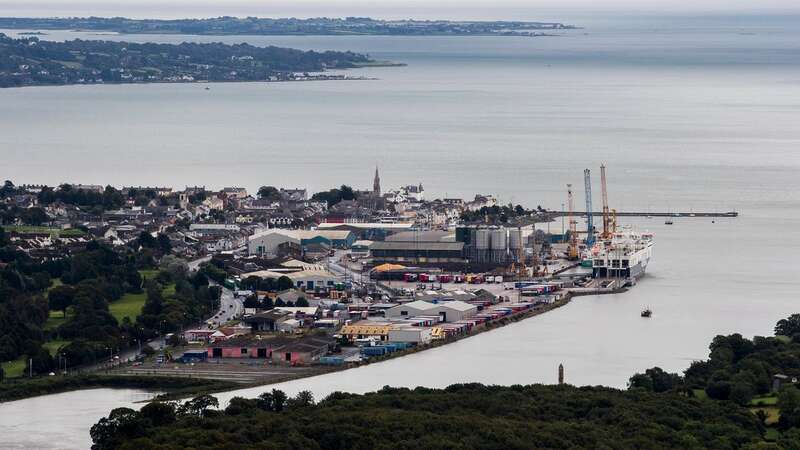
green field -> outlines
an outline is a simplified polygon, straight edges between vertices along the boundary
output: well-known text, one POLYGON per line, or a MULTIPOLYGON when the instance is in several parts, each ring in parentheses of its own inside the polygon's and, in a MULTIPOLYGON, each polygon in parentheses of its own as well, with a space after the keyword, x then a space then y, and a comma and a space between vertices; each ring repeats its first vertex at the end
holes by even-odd
POLYGON ((19 377, 23 375, 26 366, 25 355, 14 360, 2 363, 2 366, 5 372, 5 377, 10 378, 19 377))
POLYGON ((28 233, 48 233, 52 236, 59 237, 71 237, 82 236, 86 233, 79 229, 71 229, 63 230, 59 228, 46 227, 42 226, 28 226, 4 225, 3 227, 7 232, 28 233))
POLYGON ((55 357, 58 351, 58 349, 69 344, 72 341, 64 340, 53 340, 46 342, 43 346, 49 351, 51 355, 55 357))
POLYGON ((114 317, 121 323, 124 317, 129 317, 131 321, 135 321, 142 309, 146 299, 146 293, 143 292, 138 294, 126 293, 118 300, 109 303, 109 310, 114 317))
POLYGON ((64 323, 70 315, 70 311, 68 308, 67 313, 65 319, 64 314, 60 311, 50 311, 48 319, 44 326, 44 330, 49 331, 54 330, 64 323))
POLYGON ((772 395, 770 396, 754 397, 749 404, 752 406, 773 406, 777 404, 777 395, 772 395))

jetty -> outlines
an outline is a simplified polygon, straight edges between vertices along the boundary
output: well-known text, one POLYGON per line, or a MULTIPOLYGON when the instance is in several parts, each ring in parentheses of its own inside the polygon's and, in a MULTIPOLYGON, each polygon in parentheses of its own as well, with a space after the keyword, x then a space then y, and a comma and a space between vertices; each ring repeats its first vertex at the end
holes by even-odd
MULTIPOLYGON (((622 212, 618 211, 614 214, 619 217, 720 217, 735 218, 739 216, 739 213, 735 211, 725 212, 622 212)), ((571 213, 564 211, 548 211, 552 214, 558 217, 563 216, 574 216, 583 217, 587 216, 587 212, 583 211, 574 211, 571 213)), ((592 212, 591 215, 601 217, 603 216, 603 212, 592 212)))

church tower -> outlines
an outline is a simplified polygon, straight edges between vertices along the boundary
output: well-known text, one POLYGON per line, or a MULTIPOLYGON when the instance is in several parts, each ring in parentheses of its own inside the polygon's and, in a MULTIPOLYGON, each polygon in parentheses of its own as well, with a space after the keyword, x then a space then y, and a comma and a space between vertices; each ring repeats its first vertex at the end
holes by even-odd
POLYGON ((373 195, 376 197, 381 197, 380 179, 378 170, 378 166, 376 164, 376 166, 373 185, 373 195))

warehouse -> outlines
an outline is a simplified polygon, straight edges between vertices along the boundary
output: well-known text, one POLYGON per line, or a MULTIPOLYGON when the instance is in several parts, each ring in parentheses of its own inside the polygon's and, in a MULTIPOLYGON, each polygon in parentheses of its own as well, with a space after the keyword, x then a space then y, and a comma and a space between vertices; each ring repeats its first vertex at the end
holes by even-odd
POLYGON ((432 328, 426 327, 406 326, 408 327, 399 327, 389 330, 388 335, 388 342, 403 342, 412 343, 420 345, 429 344, 432 340, 432 328))
POLYGON ((392 241, 385 241, 383 242, 374 242, 370 247, 370 251, 373 257, 376 262, 394 262, 417 263, 421 264, 428 263, 464 263, 463 253, 464 242, 424 242, 404 241, 400 242, 392 241))
POLYGON ((477 313, 477 306, 460 301, 450 301, 439 303, 431 303, 424 301, 418 300, 405 304, 396 306, 385 311, 385 317, 390 319, 405 318, 410 318, 420 316, 438 316, 442 322, 455 322, 466 319, 473 316, 477 313))
POLYGON ((248 239, 248 255, 256 255, 269 258, 279 257, 279 248, 287 244, 299 248, 301 244, 300 239, 294 231, 281 229, 272 229, 252 235, 248 239))
POLYGON ((387 309, 385 312, 385 318, 404 318, 415 317, 415 316, 436 314, 437 305, 423 301, 415 301, 400 305, 387 309))

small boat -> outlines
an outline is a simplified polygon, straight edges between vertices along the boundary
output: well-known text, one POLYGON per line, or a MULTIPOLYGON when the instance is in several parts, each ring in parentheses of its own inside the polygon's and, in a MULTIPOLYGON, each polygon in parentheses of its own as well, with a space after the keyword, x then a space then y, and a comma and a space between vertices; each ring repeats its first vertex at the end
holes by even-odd
POLYGON ((646 318, 650 318, 652 314, 652 312, 649 308, 647 309, 646 309, 641 312, 641 317, 646 318))
POLYGON ((205 87, 205 91, 206 89, 207 91, 211 89, 209 87, 205 87))
POLYGON ((666 224, 664 225, 672 225, 674 224, 673 220, 668 218, 669 219, 666 219, 664 223, 666 224))

